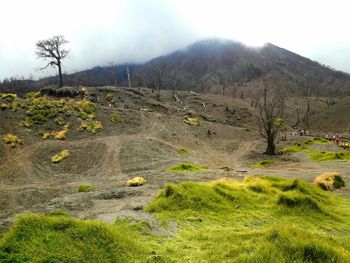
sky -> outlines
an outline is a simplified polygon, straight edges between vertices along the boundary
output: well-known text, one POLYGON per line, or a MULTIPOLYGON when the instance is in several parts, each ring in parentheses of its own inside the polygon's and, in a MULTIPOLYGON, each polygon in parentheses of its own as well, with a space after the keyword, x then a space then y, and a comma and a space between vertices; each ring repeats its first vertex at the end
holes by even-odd
POLYGON ((2 11, 0 17, 0 79, 21 75, 28 77, 31 73, 36 79, 57 73, 53 70, 41 71, 37 69, 47 64, 35 56, 35 43, 39 40, 46 39, 56 35, 63 35, 69 42, 66 46, 70 51, 69 57, 63 62, 63 72, 70 73, 90 68, 98 65, 104 66, 111 62, 116 64, 145 62, 150 59, 179 49, 199 40, 212 37, 224 38, 242 42, 250 46, 261 46, 265 43, 269 42, 342 71, 350 73, 350 36, 349 32, 350 18, 348 14, 350 5, 346 0, 319 1, 309 0, 217 0, 213 1, 197 0, 64 0, 57 1, 38 0, 0 0, 0 7, 2 11))

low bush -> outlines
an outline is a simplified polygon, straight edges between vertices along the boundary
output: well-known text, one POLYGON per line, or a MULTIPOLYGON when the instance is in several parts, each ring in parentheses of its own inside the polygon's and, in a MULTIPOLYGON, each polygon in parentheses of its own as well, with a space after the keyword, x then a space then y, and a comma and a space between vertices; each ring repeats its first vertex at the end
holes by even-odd
POLYGON ((122 121, 121 116, 117 114, 112 114, 111 116, 111 120, 113 123, 120 122, 122 121))
POLYGON ((78 192, 87 192, 91 191, 95 189, 95 187, 90 185, 80 185, 78 188, 78 192))
POLYGON ((134 177, 136 178, 129 179, 127 182, 127 186, 133 187, 134 186, 140 186, 145 184, 146 182, 146 180, 142 177, 134 177))
POLYGON ((105 97, 108 102, 113 103, 114 101, 114 97, 113 93, 107 93, 105 97))
POLYGON ((17 137, 16 135, 10 134, 6 134, 3 136, 3 140, 6 144, 10 144, 12 148, 16 147, 18 144, 22 144, 22 140, 17 137))
POLYGON ((70 152, 68 150, 64 150, 60 152, 55 155, 51 158, 52 163, 58 163, 62 161, 70 156, 70 152))
POLYGON ((78 127, 78 131, 86 131, 94 134, 100 131, 103 127, 101 122, 99 121, 85 121, 81 123, 79 129, 78 127))
POLYGON ((188 117, 186 116, 184 120, 184 124, 185 123, 192 126, 199 126, 201 123, 199 119, 197 118, 192 117, 188 117))
POLYGON ((345 183, 341 176, 336 172, 326 172, 321 175, 315 178, 314 183, 320 187, 322 189, 328 191, 332 191, 336 189, 338 189, 345 186, 345 183))

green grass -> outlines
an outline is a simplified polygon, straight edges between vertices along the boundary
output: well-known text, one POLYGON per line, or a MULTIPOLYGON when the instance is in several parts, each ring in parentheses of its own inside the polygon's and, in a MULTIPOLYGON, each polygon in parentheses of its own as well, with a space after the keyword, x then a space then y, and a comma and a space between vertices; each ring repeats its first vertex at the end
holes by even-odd
POLYGON ((337 161, 342 160, 349 161, 350 159, 350 152, 348 151, 329 152, 325 151, 321 151, 321 152, 314 153, 309 155, 312 160, 317 161, 337 161))
POLYGON ((207 170, 208 168, 209 167, 200 166, 188 163, 179 163, 179 164, 173 167, 168 168, 168 171, 171 172, 193 172, 207 170))
POLYGON ((178 153, 182 155, 189 154, 190 152, 190 151, 184 148, 181 148, 177 150, 177 154, 178 153))
POLYGON ((316 137, 312 139, 309 139, 303 142, 303 144, 311 145, 314 144, 325 144, 329 143, 329 141, 325 139, 317 137, 316 137))
POLYGON ((293 153, 305 151, 311 152, 316 151, 315 149, 308 147, 304 145, 298 144, 294 144, 296 145, 293 145, 283 149, 282 152, 285 153, 293 153))
POLYGON ((19 218, 11 230, 4 235, 0 242, 0 262, 160 262, 312 262, 350 262, 350 200, 322 190, 318 187, 298 180, 292 180, 273 177, 248 178, 244 181, 222 180, 205 183, 185 182, 178 184, 166 184, 155 199, 146 207, 146 211, 152 213, 167 227, 170 221, 177 223, 177 230, 172 230, 168 236, 155 236, 151 230, 157 229, 150 222, 133 220, 119 220, 112 224, 105 224, 92 221, 84 221, 63 216, 26 215, 19 218))
POLYGON ((121 116, 117 114, 112 114, 111 116, 111 120, 113 123, 120 122, 122 121, 121 116))
POLYGON ((260 168, 262 168, 276 164, 275 163, 275 161, 273 160, 265 160, 258 162, 253 165, 253 167, 260 168))
POLYGON ((91 191, 95 189, 95 187, 90 185, 79 185, 78 190, 78 192, 87 192, 91 191))
POLYGON ((3 238, 0 243, 0 262, 78 262, 131 262, 135 261, 142 262, 141 258, 145 258, 150 254, 143 243, 138 242, 139 237, 131 227, 127 224, 122 222, 113 226, 94 221, 84 221, 63 216, 26 215, 17 219, 16 223, 13 227, 3 238))

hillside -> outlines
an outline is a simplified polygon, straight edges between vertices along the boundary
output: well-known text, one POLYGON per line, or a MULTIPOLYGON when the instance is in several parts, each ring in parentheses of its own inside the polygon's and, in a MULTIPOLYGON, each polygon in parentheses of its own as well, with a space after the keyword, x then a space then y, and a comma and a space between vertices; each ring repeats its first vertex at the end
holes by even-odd
MULTIPOLYGON (((177 82, 176 89, 185 90, 191 90, 204 93, 208 92, 238 96, 249 96, 249 88, 256 81, 261 81, 264 77, 275 74, 284 83, 288 84, 290 93, 295 96, 341 96, 350 94, 350 78, 349 74, 333 70, 318 63, 272 44, 267 44, 262 47, 253 48, 238 42, 220 39, 206 39, 195 43, 170 54, 155 58, 143 64, 133 64, 129 66, 133 86, 144 86, 157 88, 156 73, 160 66, 165 66, 162 78, 162 89, 170 89, 174 88, 175 70, 177 82)), ((114 68, 108 67, 97 67, 84 71, 64 76, 67 85, 76 85, 80 84, 92 86, 114 85, 116 81, 121 85, 127 86, 126 65, 119 65, 114 68)), ((36 85, 56 84, 57 78, 53 77, 41 80, 36 85)))
MULTIPOLYGON (((343 150, 334 143, 287 133, 285 139, 279 138, 277 147, 280 154, 275 156, 264 156, 265 144, 256 129, 256 113, 249 100, 211 94, 206 95, 187 91, 176 91, 177 100, 173 99, 171 91, 162 91, 159 102, 151 89, 141 88, 109 87, 85 88, 78 89, 44 90, 40 93, 30 93, 23 97, 12 94, 0 94, 0 252, 0 261, 9 262, 23 261, 36 262, 169 262, 200 261, 207 258, 207 262, 268 262, 275 258, 277 262, 346 262, 350 259, 349 234, 349 216, 350 178, 348 173, 349 151, 343 150), (315 177, 326 172, 336 172, 344 178, 345 186, 329 194, 312 183, 315 177), (145 179, 140 186, 130 187, 127 181, 136 177, 145 179)), ((326 109, 326 102, 314 99, 311 104, 313 108, 326 109)), ((285 109, 293 117, 294 100, 285 109)), ((303 110, 306 100, 300 97, 298 103, 303 110)))

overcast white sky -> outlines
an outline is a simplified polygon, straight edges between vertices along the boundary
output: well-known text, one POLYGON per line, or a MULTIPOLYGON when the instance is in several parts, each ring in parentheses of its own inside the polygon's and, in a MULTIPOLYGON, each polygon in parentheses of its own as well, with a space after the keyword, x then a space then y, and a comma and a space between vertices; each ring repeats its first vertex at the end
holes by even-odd
POLYGON ((350 35, 349 31, 350 21, 350 2, 339 0, 326 1, 302 0, 285 1, 281 0, 218 0, 212 1, 194 0, 66 0, 55 1, 41 0, 0 0, 1 13, 0 18, 0 79, 18 75, 41 77, 53 72, 39 72, 34 69, 45 64, 35 57, 35 42, 61 33, 71 42, 66 46, 72 51, 63 66, 65 71, 69 73, 99 65, 106 65, 109 60, 118 64, 128 62, 142 62, 159 55, 162 55, 183 47, 195 41, 209 37, 221 37, 239 41, 254 46, 269 42, 343 71, 350 72, 350 35))

